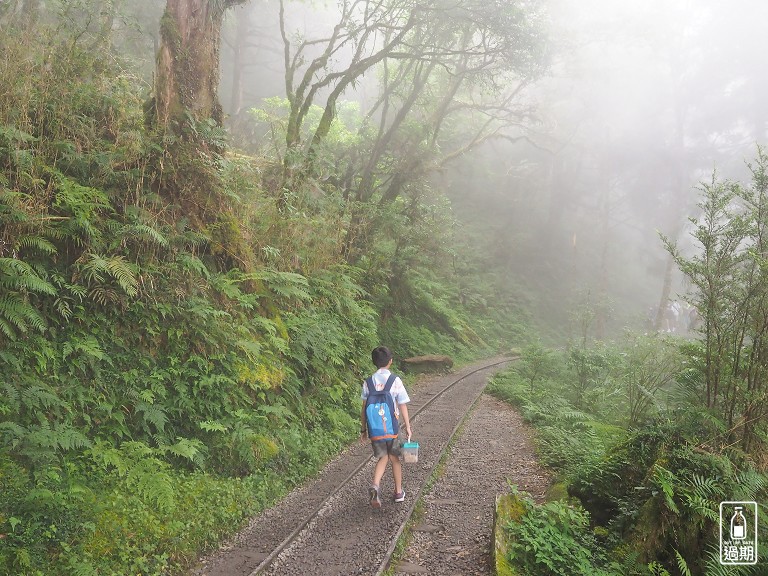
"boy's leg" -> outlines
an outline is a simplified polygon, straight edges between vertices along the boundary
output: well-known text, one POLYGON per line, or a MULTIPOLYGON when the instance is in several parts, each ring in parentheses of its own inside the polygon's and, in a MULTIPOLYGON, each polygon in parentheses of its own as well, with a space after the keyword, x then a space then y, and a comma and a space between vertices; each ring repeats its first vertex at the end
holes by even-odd
POLYGON ((381 502, 379 494, 379 488, 382 477, 386 468, 387 460, 388 460, 386 456, 381 456, 377 461, 375 466, 372 484, 369 490, 370 505, 377 509, 381 507, 381 502))
POLYGON ((381 480, 385 472, 387 464, 388 458, 385 456, 379 458, 375 466, 372 485, 377 487, 380 486, 381 480))
POLYGON ((402 466, 400 460, 398 456, 393 454, 389 454, 389 460, 392 465, 392 469, 395 487, 395 492, 398 493, 402 492, 402 466))

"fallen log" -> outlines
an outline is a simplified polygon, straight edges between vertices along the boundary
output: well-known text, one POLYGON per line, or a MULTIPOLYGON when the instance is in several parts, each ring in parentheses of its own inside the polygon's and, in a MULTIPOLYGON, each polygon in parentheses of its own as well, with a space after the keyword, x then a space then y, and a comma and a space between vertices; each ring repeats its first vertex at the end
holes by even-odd
POLYGON ((401 366, 404 371, 423 372, 446 372, 450 370, 453 365, 453 361, 451 357, 446 355, 427 355, 408 358, 401 361, 401 366))

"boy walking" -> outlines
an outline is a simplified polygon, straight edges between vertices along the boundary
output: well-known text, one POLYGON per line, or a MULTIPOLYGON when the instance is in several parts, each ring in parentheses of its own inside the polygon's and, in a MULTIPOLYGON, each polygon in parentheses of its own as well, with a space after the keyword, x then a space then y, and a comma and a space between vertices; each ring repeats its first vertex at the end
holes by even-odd
POLYGON ((372 360, 377 369, 363 384, 362 391, 363 408, 361 414, 361 440, 370 436, 374 457, 378 459, 374 471, 372 484, 369 490, 370 504, 373 508, 381 508, 379 486, 387 466, 387 461, 391 462, 395 487, 394 502, 403 502, 405 498, 405 492, 402 486, 402 466, 399 459, 401 453, 399 440, 396 434, 384 434, 383 437, 375 436, 368 428, 366 413, 367 398, 371 395, 388 389, 395 412, 394 416, 398 423, 403 422, 409 442, 411 438, 411 428, 407 406, 410 399, 401 379, 391 373, 389 369, 392 363, 392 353, 388 348, 381 346, 372 350, 372 360))

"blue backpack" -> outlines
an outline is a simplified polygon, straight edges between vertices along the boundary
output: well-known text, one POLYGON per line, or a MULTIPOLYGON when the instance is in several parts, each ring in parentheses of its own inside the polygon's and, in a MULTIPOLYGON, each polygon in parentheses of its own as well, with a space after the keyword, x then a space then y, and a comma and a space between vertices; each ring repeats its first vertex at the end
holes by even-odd
POLYGON ((366 379, 366 383, 369 393, 366 399, 365 411, 369 438, 375 442, 390 440, 397 438, 399 430, 399 424, 395 412, 394 401, 390 391, 397 376, 391 373, 382 391, 376 391, 372 376, 366 379))

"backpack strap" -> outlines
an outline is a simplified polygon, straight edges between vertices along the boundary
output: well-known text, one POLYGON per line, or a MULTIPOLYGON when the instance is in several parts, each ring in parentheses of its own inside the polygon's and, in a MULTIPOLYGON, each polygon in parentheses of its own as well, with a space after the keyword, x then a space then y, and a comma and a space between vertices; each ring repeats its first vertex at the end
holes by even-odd
MULTIPOLYGON (((389 392, 398 376, 394 374, 390 374, 388 378, 382 391, 385 392, 389 392)), ((373 380, 373 376, 369 376, 365 381, 369 395, 377 391, 373 380)))
POLYGON ((383 391, 389 393, 396 379, 397 379, 397 375, 391 373, 386 382, 383 391))

